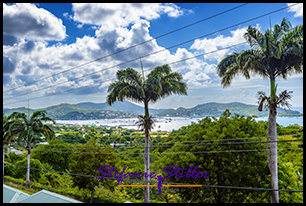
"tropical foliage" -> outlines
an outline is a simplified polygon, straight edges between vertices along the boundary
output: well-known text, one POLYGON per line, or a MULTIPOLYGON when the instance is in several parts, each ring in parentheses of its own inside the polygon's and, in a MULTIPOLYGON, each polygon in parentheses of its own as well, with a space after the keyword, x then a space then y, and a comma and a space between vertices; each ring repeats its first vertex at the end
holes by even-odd
MULTIPOLYGON (((133 101, 144 104, 144 116, 139 116, 140 127, 143 127, 145 134, 145 147, 144 156, 145 172, 149 167, 149 153, 148 149, 149 141, 149 131, 151 130, 153 122, 149 114, 149 103, 154 103, 161 99, 162 99, 173 94, 187 95, 187 85, 183 82, 183 78, 181 74, 176 72, 171 72, 169 65, 165 65, 154 68, 145 78, 143 72, 142 75, 133 69, 129 68, 122 70, 117 71, 117 81, 111 84, 108 89, 109 94, 107 97, 107 101, 110 106, 116 101, 133 101)), ((149 187, 145 187, 145 202, 148 203, 149 201, 149 187)), ((148 180, 148 177, 145 178, 146 184, 148 180)))
POLYGON ((95 187, 101 185, 103 182, 103 187, 107 188, 113 191, 116 184, 113 184, 114 180, 110 180, 104 179, 100 180, 96 178, 102 174, 98 172, 99 168, 104 165, 109 165, 112 167, 117 167, 121 170, 121 166, 119 164, 119 159, 114 155, 114 151, 109 148, 101 149, 101 146, 96 139, 92 139, 84 145, 77 145, 79 149, 77 153, 73 154, 72 159, 73 157, 74 162, 70 164, 70 173, 82 174, 85 176, 72 176, 73 185, 81 189, 88 189, 91 193, 91 201, 92 203, 95 187), (95 176, 97 177, 86 177, 86 175, 95 176), (99 155, 95 154, 99 152, 99 155), (95 148, 99 148, 98 150, 95 148))
MULTIPOLYGON (((247 79, 250 79, 250 75, 259 75, 259 76, 270 80, 270 97, 268 98, 264 93, 260 93, 259 110, 262 110, 262 104, 266 103, 269 109, 268 134, 268 140, 277 141, 276 120, 277 110, 275 109, 279 106, 289 106, 285 101, 291 98, 289 97, 287 91, 281 93, 277 98, 276 93, 276 78, 281 78, 286 79, 289 74, 296 73, 301 73, 303 68, 303 25, 292 28, 291 24, 285 17, 280 24, 276 24, 273 28, 266 30, 264 34, 261 33, 258 28, 249 26, 244 36, 251 48, 240 52, 234 52, 231 54, 226 56, 217 66, 217 72, 221 79, 221 84, 225 87, 229 86, 236 75, 241 74, 247 79), (277 101, 283 99, 283 101, 277 101)), ((277 182, 277 142, 272 142, 270 148, 271 146, 270 153, 267 149, 267 156, 271 173, 271 185, 273 189, 278 189, 277 182)), ((272 192, 272 202, 278 202, 278 192, 272 192)))
POLYGON ((14 112, 12 115, 12 120, 7 131, 7 135, 11 137, 17 136, 16 141, 20 146, 23 143, 27 144, 26 145, 26 149, 28 152, 28 156, 27 175, 26 177, 27 181, 27 185, 29 185, 30 169, 29 170, 30 164, 31 144, 35 143, 36 137, 35 135, 39 134, 43 134, 46 138, 52 138, 54 137, 54 133, 50 126, 42 123, 52 121, 55 125, 55 121, 49 117, 46 116, 46 112, 44 111, 36 111, 30 116, 32 117, 27 117, 24 113, 14 112))
MULTIPOLYGON (((160 153, 160 158, 155 165, 161 172, 165 167, 172 165, 186 169, 183 172, 185 175, 190 166, 198 166, 197 172, 206 172, 210 175, 207 179, 203 178, 175 178, 175 176, 163 181, 164 182, 171 182, 191 184, 245 187, 260 188, 270 188, 270 175, 265 152, 265 143, 261 143, 251 144, 246 142, 263 142, 267 132, 264 128, 264 122, 255 122, 252 117, 247 117, 236 115, 232 117, 227 109, 219 119, 214 121, 211 118, 207 117, 195 123, 171 133, 168 138, 163 140, 160 144, 165 143, 172 145, 172 147, 160 147, 153 151, 160 153), (190 146, 178 146, 178 145, 190 144, 190 146)), ((204 186, 200 188, 179 188, 177 192, 184 202, 213 203, 223 202, 224 203, 235 203, 242 202, 249 203, 264 202, 268 203, 270 200, 270 191, 243 190, 227 188, 213 188, 204 186)), ((280 189, 286 189, 301 190, 302 181, 298 181, 299 177, 297 171, 302 172, 296 165, 301 165, 302 151, 300 150, 280 150, 279 163, 279 182, 280 189), (298 151, 296 159, 300 159, 294 163, 292 157, 298 151)), ((280 194, 280 202, 302 202, 302 193, 293 193, 284 192, 280 194)), ((299 148, 296 143, 285 142, 279 144, 279 149, 286 148, 299 148)), ((163 177, 169 176, 169 173, 162 172, 163 177)))

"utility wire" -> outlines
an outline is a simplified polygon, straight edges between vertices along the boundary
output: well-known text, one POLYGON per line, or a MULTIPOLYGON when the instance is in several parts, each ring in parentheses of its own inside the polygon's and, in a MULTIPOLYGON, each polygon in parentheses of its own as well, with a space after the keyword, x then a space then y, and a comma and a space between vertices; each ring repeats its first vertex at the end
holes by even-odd
MULTIPOLYGON (((24 102, 30 100, 32 100, 55 95, 79 89, 96 85, 106 82, 115 80, 118 78, 112 78, 114 79, 105 80, 97 82, 93 84, 87 85, 80 87, 74 88, 67 90, 59 92, 49 94, 33 98, 32 98, 25 100, 18 101, 4 104, 2 105, 9 105, 17 103, 24 102)), ((189 60, 195 58, 205 55, 217 52, 222 50, 227 49, 238 46, 242 45, 248 42, 243 42, 231 46, 225 47, 221 49, 219 49, 209 52, 201 54, 191 57, 181 60, 176 61, 169 63, 168 64, 168 65, 175 64, 180 62, 189 60)), ((143 71, 148 71, 154 69, 152 68, 148 69, 143 71)), ((92 72, 91 74, 93 74, 92 72)))
MULTIPOLYGON (((256 19, 261 18, 272 13, 273 13, 277 12, 286 8, 288 8, 291 6, 288 6, 281 9, 276 10, 260 16, 241 22, 214 32, 204 35, 197 37, 192 39, 175 45, 170 47, 166 48, 160 50, 143 56, 143 58, 159 53, 184 44, 194 41, 196 39, 202 38, 216 33, 220 32, 247 22, 252 21, 256 19)), ((103 69, 78 77, 56 84, 39 89, 29 92, 11 97, 2 100, 4 100, 4 101, 28 94, 32 93, 57 86, 71 81, 89 76, 90 76, 97 73, 108 70, 115 67, 138 60, 140 58, 136 58, 131 60, 103 69)), ((292 6, 296 5, 295 3, 294 5, 290 5, 292 6)), ((94 59, 92 62, 95 61, 94 59)))
MULTIPOLYGON (((206 140, 190 141, 184 141, 166 142, 161 142, 154 144, 155 143, 149 144, 153 146, 158 145, 169 144, 182 143, 197 142, 202 143, 200 142, 223 141, 231 141, 242 140, 246 140, 256 138, 262 139, 263 138, 267 138, 267 136, 260 136, 256 137, 250 137, 242 138, 224 139, 210 139, 206 140)), ((299 134, 286 134, 282 135, 278 135, 277 138, 282 137, 286 137, 290 136, 290 138, 295 138, 294 136, 299 134)), ((78 148, 77 145, 74 145, 76 143, 68 143, 66 144, 51 144, 52 146, 56 145, 63 146, 67 146, 70 144, 74 144, 72 145, 76 148, 78 148)), ((143 145, 146 143, 140 142, 138 143, 125 143, 125 145, 130 145, 128 146, 135 145, 143 145)), ((101 146, 110 146, 110 144, 100 143, 101 146)), ((11 143, 8 141, 3 141, 6 143, 11 143)), ((35 144, 35 146, 38 146, 40 144, 35 144)), ((114 142, 113 142, 111 143, 116 143, 114 142)), ((84 146, 83 144, 82 147, 84 146)))
POLYGON ((198 21, 179 28, 174 30, 150 39, 140 43, 136 44, 125 49, 123 49, 105 56, 101 57, 91 61, 63 71, 49 76, 45 77, 29 83, 16 87, 12 89, 7 90, 2 93, 4 93, 29 85, 43 80, 65 72, 70 71, 75 69, 86 65, 94 62, 108 57, 122 52, 138 46, 157 39, 178 31, 189 27, 205 21, 213 18, 231 11, 246 5, 250 3, 245 3, 238 6, 222 12, 206 18, 198 21))
MULTIPOLYGON (((277 189, 259 188, 242 187, 228 186, 210 185, 202 185, 202 187, 222 188, 235 189, 259 190, 270 191, 275 191, 294 192, 304 192, 301 190, 291 190, 277 189)), ((101 176, 96 176, 80 174, 70 173, 54 171, 50 170, 46 170, 37 168, 34 168, 30 167, 30 169, 43 171, 46 172, 50 172, 62 174, 72 175, 76 176, 91 177, 98 178, 101 176)), ((189 185, 197 185, 195 184, 177 183, 166 182, 162 182, 163 186, 164 184, 189 185)), ((124 181, 140 182, 144 182, 145 181, 128 179, 123 178, 124 181)), ((17 165, 9 163, 4 163, 6 164, 14 166, 24 168, 28 168, 25 166, 17 165)), ((106 179, 114 180, 118 180, 118 178, 103 177, 106 179)), ((150 183, 154 183, 152 184, 159 183, 156 181, 148 181, 150 183)))
MULTIPOLYGON (((264 152, 267 150, 265 149, 254 149, 250 150, 231 150, 213 151, 197 151, 179 152, 165 152, 157 153, 151 152, 150 155, 161 155, 168 154, 166 155, 173 154, 184 154, 191 153, 196 154, 219 153, 223 153, 242 152, 264 152)), ((73 152, 67 151, 51 150, 45 151, 47 150, 43 150, 41 151, 48 152, 52 152, 76 154, 109 154, 111 153, 95 152, 73 152)), ((113 154, 124 155, 133 155, 138 154, 136 155, 141 155, 145 154, 143 152, 139 153, 131 152, 119 152, 113 154)), ((303 148, 279 148, 276 150, 303 150, 303 148)), ((17 147, 15 148, 22 149, 24 148, 17 147)))
MULTIPOLYGON (((251 144, 264 143, 283 142, 302 141, 304 140, 302 139, 295 139, 293 140, 285 140, 267 141, 263 141, 245 142, 236 142, 218 143, 214 143, 196 144, 192 144, 178 145, 174 145, 154 146, 154 148, 171 147, 177 147, 192 146, 219 145, 234 145, 251 144)), ((41 149, 35 148, 31 149, 27 148, 24 149, 33 151, 35 150, 38 151, 40 150, 43 151, 49 150, 53 151, 58 150, 90 150, 109 149, 138 149, 147 148, 144 146, 140 146, 142 147, 116 147, 112 148, 108 147, 104 148, 47 148, 41 149)))

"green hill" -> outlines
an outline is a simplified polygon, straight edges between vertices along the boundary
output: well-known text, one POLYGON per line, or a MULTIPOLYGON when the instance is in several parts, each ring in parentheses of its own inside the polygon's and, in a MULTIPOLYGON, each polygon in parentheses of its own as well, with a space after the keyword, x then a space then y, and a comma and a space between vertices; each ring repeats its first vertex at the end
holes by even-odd
MULTIPOLYGON (((144 114, 144 108, 135 104, 128 102, 116 102, 110 107, 106 102, 100 103, 85 102, 72 105, 70 104, 61 104, 39 109, 40 110, 46 110, 51 118, 56 119, 69 119, 73 120, 82 119, 82 120, 91 119, 118 118, 125 117, 135 117, 139 114, 144 114)), ((202 117, 207 116, 219 116, 223 113, 225 109, 229 109, 232 115, 237 114, 248 116, 255 115, 259 117, 262 116, 268 116, 268 111, 264 110, 261 112, 258 111, 258 106, 254 105, 249 105, 237 102, 227 103, 220 103, 212 102, 198 105, 192 108, 186 108, 180 107, 176 109, 149 109, 150 114, 161 116, 172 116, 170 117, 181 116, 192 117, 198 116, 202 117)), ((303 116, 300 112, 278 108, 278 116, 303 116)), ((4 115, 8 115, 15 111, 22 112, 28 114, 28 109, 24 107, 11 109, 3 108, 4 115)), ((30 109, 30 115, 36 110, 30 109)))
MULTIPOLYGON (((171 117, 180 116, 202 116, 200 117, 209 116, 219 116, 223 113, 225 109, 229 109, 232 114, 232 115, 236 114, 248 116, 255 115, 259 117, 262 116, 268 116, 268 110, 265 110, 265 109, 261 112, 258 111, 258 106, 254 105, 249 105, 237 102, 227 103, 218 103, 212 102, 210 103, 202 104, 192 108, 187 109, 182 107, 175 109, 168 109, 158 114, 161 116, 173 116, 171 117)), ((278 116, 303 116, 297 111, 287 110, 280 108, 277 109, 278 113, 278 116)))
POLYGON ((48 112, 49 116, 57 119, 66 114, 70 112, 81 112, 86 113, 94 111, 92 110, 94 109, 86 108, 82 108, 78 107, 68 104, 59 104, 61 105, 50 106, 50 107, 39 109, 42 110, 46 110, 48 112))

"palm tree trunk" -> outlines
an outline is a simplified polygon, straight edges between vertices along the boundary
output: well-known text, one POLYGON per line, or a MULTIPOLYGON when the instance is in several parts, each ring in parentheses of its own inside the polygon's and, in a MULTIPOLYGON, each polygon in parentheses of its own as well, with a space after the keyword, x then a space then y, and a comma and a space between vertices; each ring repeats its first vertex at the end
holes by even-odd
POLYGON ((3 144, 3 178, 4 176, 4 166, 5 152, 5 144, 3 144))
POLYGON ((27 160, 27 167, 26 182, 26 187, 29 187, 30 175, 30 158, 31 150, 31 146, 29 143, 27 146, 28 151, 27 160))
MULTIPOLYGON (((272 141, 276 141, 270 143, 271 147, 270 146, 271 154, 270 158, 268 158, 269 163, 269 167, 271 174, 271 188, 274 189, 278 189, 278 177, 277 156, 277 136, 276 121, 276 117, 277 113, 275 101, 275 81, 271 80, 271 102, 269 111, 268 128, 268 136, 271 140, 272 141)), ((271 194, 271 202, 274 203, 279 203, 279 195, 278 191, 272 191, 271 194)))
MULTIPOLYGON (((144 157, 145 173, 149 174, 149 132, 148 128, 145 128, 145 144, 144 157)), ((150 202, 149 191, 149 187, 144 187, 144 203, 148 203, 150 202)), ((145 119, 146 121, 149 117, 148 104, 149 103, 145 102, 145 119)), ((147 174, 147 178, 145 175, 145 185, 149 185, 149 178, 147 174)))

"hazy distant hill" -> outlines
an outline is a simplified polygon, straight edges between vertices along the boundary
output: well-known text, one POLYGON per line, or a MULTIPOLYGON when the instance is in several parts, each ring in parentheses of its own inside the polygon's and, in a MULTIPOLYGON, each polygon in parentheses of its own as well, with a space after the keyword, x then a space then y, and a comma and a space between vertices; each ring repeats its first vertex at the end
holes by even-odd
MULTIPOLYGON (((182 107, 175 109, 169 109, 159 113, 159 115, 164 116, 198 116, 219 116, 223 113, 225 109, 229 109, 232 114, 232 115, 236 114, 248 116, 255 115, 259 117, 260 116, 268 116, 268 111, 264 109, 263 109, 262 113, 258 111, 258 106, 256 105, 249 105, 237 102, 229 103, 220 103, 210 102, 212 103, 207 103, 198 105, 195 107, 187 109, 182 107)), ((277 109, 279 117, 280 116, 295 116, 302 115, 297 111, 287 110, 281 109, 283 108, 279 108, 277 109)))
MULTIPOLYGON (((144 112, 144 108, 133 103, 124 101, 124 102, 117 101, 111 106, 109 106, 106 102, 102 103, 82 102, 84 103, 72 104, 75 106, 81 108, 97 109, 101 110, 120 111, 129 112, 137 114, 143 114, 144 112)), ((149 109, 150 113, 154 114, 164 110, 149 109)))
MULTIPOLYGON (((102 103, 84 102, 82 103, 74 104, 70 104, 62 103, 64 104, 55 105, 45 108, 41 108, 35 110, 44 110, 48 111, 48 116, 55 119, 85 119, 87 118, 96 119, 99 117, 103 116, 104 112, 96 112, 99 111, 110 111, 106 113, 104 118, 134 117, 139 114, 144 114, 144 108, 135 104, 128 102, 116 102, 110 107, 106 102, 102 103)), ((8 115, 15 111, 27 113, 28 112, 27 108, 23 107, 21 108, 17 108, 11 109, 3 108, 3 114, 8 115)), ((155 114, 163 110, 149 109, 150 114, 155 114)), ((35 111, 30 108, 30 115, 35 111)))
POLYGON ((66 104, 63 104, 52 106, 45 108, 39 109, 42 110, 46 110, 50 116, 52 115, 53 117, 58 118, 70 112, 74 112, 77 111, 86 113, 94 111, 92 110, 94 109, 86 108, 82 108, 68 104, 64 103, 66 104))
MULTIPOLYGON (((116 102, 110 107, 106 102, 102 103, 82 102, 84 103, 72 104, 62 104, 51 106, 46 108, 42 108, 39 110, 46 110, 51 118, 58 119, 89 119, 110 118, 131 117, 135 117, 139 114, 144 114, 144 108, 135 104, 128 102, 116 102)), ((237 102, 229 103, 218 103, 212 102, 198 105, 192 108, 186 108, 180 107, 176 109, 149 109, 150 114, 154 115, 163 116, 202 116, 200 117, 209 116, 219 116, 223 113, 225 109, 229 109, 232 114, 238 114, 248 116, 252 115, 261 116, 268 116, 268 111, 265 110, 261 112, 258 111, 258 106, 254 105, 249 105, 237 102)), ((303 116, 298 111, 286 110, 278 107, 278 116, 303 116)), ((27 114, 28 113, 28 109, 24 107, 20 107, 22 108, 8 109, 3 108, 4 115, 8 115, 15 111, 23 112, 27 114)), ((32 114, 35 110, 30 109, 30 114, 32 114)))
MULTIPOLYGON (((23 107, 19 107, 19 108, 10 109, 6 108, 3 108, 3 113, 7 116, 11 114, 16 111, 17 112, 28 114, 28 108, 23 107)), ((34 112, 36 111, 32 109, 29 109, 29 113, 30 115, 34 112)))
POLYGON ((82 103, 74 104, 72 105, 80 108, 98 109, 105 109, 103 108, 108 107, 108 104, 106 102, 102 103, 85 102, 84 102, 82 103))

